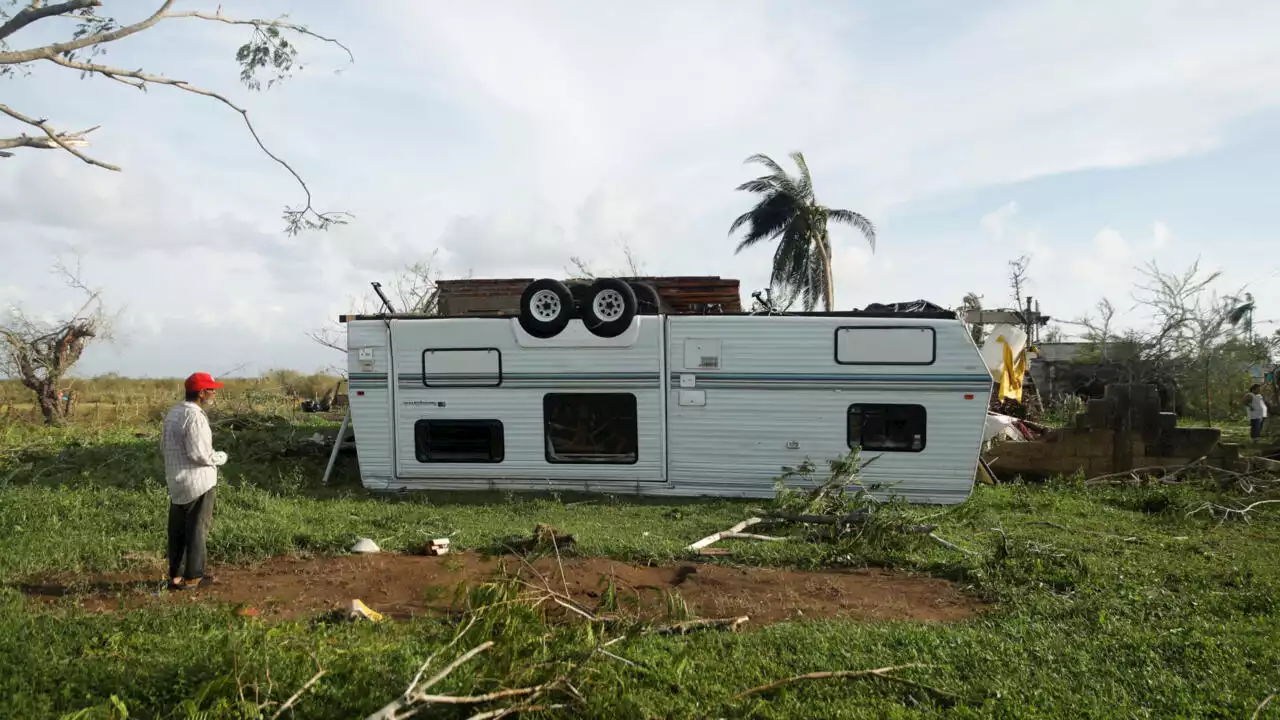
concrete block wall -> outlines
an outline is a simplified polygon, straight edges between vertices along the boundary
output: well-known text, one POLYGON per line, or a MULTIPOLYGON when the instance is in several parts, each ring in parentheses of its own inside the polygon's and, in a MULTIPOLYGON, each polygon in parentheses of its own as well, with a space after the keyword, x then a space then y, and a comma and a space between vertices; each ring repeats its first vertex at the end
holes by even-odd
POLYGON ((1071 427, 1055 430, 1039 441, 1025 442, 1009 441, 998 443, 984 454, 994 474, 1003 479, 1015 476, 1030 480, 1042 480, 1054 475, 1082 472, 1088 478, 1144 467, 1179 466, 1203 457, 1218 466, 1231 467, 1239 458, 1238 446, 1220 445, 1220 430, 1212 428, 1178 428, 1173 413, 1163 412, 1157 391, 1152 385, 1109 385, 1103 398, 1090 400, 1071 427))

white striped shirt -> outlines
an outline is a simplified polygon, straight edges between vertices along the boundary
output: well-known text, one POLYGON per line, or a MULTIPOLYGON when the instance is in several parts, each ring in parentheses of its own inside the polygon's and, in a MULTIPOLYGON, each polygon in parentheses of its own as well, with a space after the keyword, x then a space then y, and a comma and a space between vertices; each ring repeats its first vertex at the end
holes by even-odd
POLYGON ((167 414, 163 424, 162 443, 167 483, 171 502, 175 504, 187 504, 212 488, 217 482, 217 467, 226 462, 226 454, 213 450, 211 429, 205 412, 197 404, 185 401, 173 407, 167 414))

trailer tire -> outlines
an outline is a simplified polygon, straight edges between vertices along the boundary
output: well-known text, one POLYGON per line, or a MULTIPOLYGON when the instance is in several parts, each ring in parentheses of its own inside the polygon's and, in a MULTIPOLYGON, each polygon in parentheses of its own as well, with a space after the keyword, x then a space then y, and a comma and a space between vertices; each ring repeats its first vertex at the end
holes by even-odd
POLYGON ((629 284, 624 281, 613 278, 601 278, 592 283, 582 304, 581 313, 584 324, 591 333, 600 337, 615 337, 621 334, 630 326, 636 315, 638 302, 635 292, 629 284))
POLYGON ((574 299, 568 288, 558 280, 550 279, 540 279, 528 284, 522 294, 518 321, 525 332, 534 337, 544 339, 552 337, 564 330, 573 315, 574 299))
POLYGON ((654 286, 649 283, 643 282, 631 282, 630 284, 637 298, 637 314, 642 315, 657 315, 661 313, 661 301, 660 296, 654 286))

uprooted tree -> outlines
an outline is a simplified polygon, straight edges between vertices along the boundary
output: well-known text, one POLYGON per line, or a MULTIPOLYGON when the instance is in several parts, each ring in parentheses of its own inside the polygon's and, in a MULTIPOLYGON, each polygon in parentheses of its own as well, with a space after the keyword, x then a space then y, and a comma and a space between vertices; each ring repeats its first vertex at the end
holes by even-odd
POLYGON ((88 288, 81 280, 79 272, 70 270, 59 263, 58 268, 68 286, 80 292, 85 298, 78 310, 68 318, 51 321, 40 320, 17 307, 10 308, 8 316, 0 320, 0 374, 16 379, 35 394, 36 402, 47 425, 60 425, 72 410, 69 396, 64 400, 69 372, 92 341, 105 338, 110 330, 100 291, 88 288))
MULTIPOLYGON (((152 86, 166 86, 215 100, 240 115, 254 141, 266 155, 290 173, 305 195, 305 203, 299 207, 285 207, 286 232, 293 236, 303 230, 324 230, 335 224, 344 224, 351 215, 345 212, 320 212, 314 208, 311 190, 291 165, 269 150, 249 118, 247 110, 220 93, 156 73, 95 62, 110 44, 133 35, 164 27, 163 22, 177 20, 198 20, 248 28, 252 36, 235 52, 242 82, 251 90, 261 90, 263 83, 258 74, 263 71, 273 74, 265 83, 269 88, 303 67, 297 61, 297 49, 286 36, 306 36, 341 48, 353 63, 351 51, 338 40, 315 33, 304 26, 280 19, 236 18, 223 15, 219 7, 214 13, 195 11, 173 11, 174 0, 166 0, 149 16, 126 25, 100 12, 101 0, 69 0, 52 4, 46 0, 0 0, 0 79, 30 72, 33 66, 46 63, 80 73, 81 77, 98 76, 145 91, 152 86), (65 40, 16 49, 24 31, 38 24, 42 28, 64 22, 65 40)), ((86 136, 98 127, 77 131, 58 130, 40 114, 28 114, 0 102, 0 114, 38 131, 6 137, 0 134, 0 158, 12 156, 15 148, 62 150, 93 166, 118 172, 122 168, 94 158, 80 149, 88 143, 86 136)))

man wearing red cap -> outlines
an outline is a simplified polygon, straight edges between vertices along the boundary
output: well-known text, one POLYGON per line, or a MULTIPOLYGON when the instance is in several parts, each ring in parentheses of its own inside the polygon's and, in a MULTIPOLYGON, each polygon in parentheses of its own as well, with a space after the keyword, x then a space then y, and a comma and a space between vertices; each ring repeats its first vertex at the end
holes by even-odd
POLYGON ((169 589, 174 590, 205 586, 213 580, 205 575, 206 538, 211 522, 218 468, 227 462, 227 453, 213 450, 211 429, 204 408, 224 385, 205 373, 194 373, 185 382, 186 398, 169 411, 164 421, 162 441, 170 503, 168 526, 169 589), (185 573, 182 566, 185 557, 185 573))

